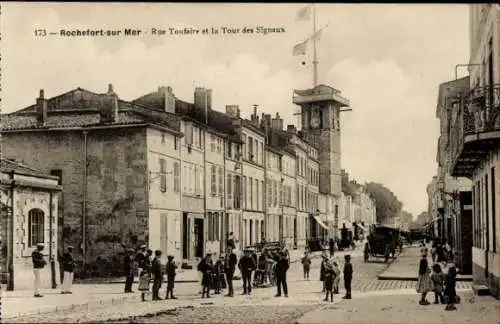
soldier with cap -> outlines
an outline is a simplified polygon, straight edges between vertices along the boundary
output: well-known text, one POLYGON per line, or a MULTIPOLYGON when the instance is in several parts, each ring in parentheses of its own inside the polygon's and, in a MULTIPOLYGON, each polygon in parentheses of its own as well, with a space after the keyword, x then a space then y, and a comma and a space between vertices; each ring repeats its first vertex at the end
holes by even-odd
POLYGON ((43 297, 43 296, 40 292, 40 274, 41 270, 45 267, 46 263, 46 261, 44 260, 42 252, 44 248, 44 244, 39 243, 37 246, 36 250, 32 252, 33 271, 34 273, 34 297, 43 297))
POLYGON ((151 269, 151 273, 153 277, 152 298, 152 300, 162 300, 159 296, 159 290, 160 290, 163 279, 163 275, 162 266, 160 258, 162 254, 163 253, 159 250, 155 250, 155 257, 152 262, 151 269))
POLYGON ((244 292, 243 290, 242 295, 248 294, 249 296, 251 293, 251 287, 252 285, 251 280, 251 276, 252 272, 257 268, 256 263, 251 255, 251 250, 247 248, 244 249, 244 254, 239 261, 238 266, 242 275, 244 292))
POLYGON ((62 263, 63 271, 64 272, 61 293, 64 294, 72 294, 71 289, 73 281, 75 264, 74 259, 72 254, 73 250, 73 246, 69 246, 66 253, 64 253, 61 259, 62 263))
POLYGON ((124 258, 124 271, 126 278, 125 284, 125 288, 124 292, 127 293, 132 293, 132 286, 134 278, 134 258, 133 256, 135 251, 131 248, 128 248, 126 254, 124 258))

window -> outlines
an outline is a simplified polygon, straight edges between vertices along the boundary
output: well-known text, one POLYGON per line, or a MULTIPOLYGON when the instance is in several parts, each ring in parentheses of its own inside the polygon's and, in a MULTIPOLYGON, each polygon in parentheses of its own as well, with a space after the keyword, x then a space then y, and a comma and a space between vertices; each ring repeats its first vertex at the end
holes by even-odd
POLYGON ((198 180, 199 176, 199 170, 198 166, 194 166, 194 174, 195 188, 195 192, 197 195, 200 191, 200 188, 198 180))
POLYGON ((217 192, 217 180, 216 167, 217 166, 213 165, 211 167, 211 192, 212 196, 216 196, 217 192))
POLYGON ((262 142, 260 142, 260 150, 261 154, 260 152, 261 159, 260 164, 263 165, 264 165, 264 146, 262 142))
POLYGON ((180 192, 180 166, 179 162, 174 162, 174 192, 180 192))
POLYGON ((254 156, 254 160, 257 164, 259 161, 259 157, 258 150, 259 152, 259 147, 257 139, 254 139, 254 146, 255 152, 254 156))
POLYGON ((228 141, 227 144, 227 157, 232 158, 232 143, 228 141))
POLYGON ((272 180, 268 179, 267 182, 267 205, 268 207, 272 207, 272 180))
POLYGON ((166 136, 165 133, 162 132, 161 135, 161 143, 164 144, 165 144, 166 140, 166 136))
POLYGON ((265 209, 264 200, 265 202, 264 194, 265 196, 265 191, 266 189, 264 185, 264 181, 261 181, 261 187, 260 185, 261 191, 261 196, 260 194, 261 200, 261 210, 264 210, 265 209))
POLYGON ((167 188, 166 169, 166 163, 165 159, 161 158, 160 158, 159 162, 160 166, 160 191, 162 192, 166 192, 167 188))
POLYGON ((233 184, 232 181, 233 181, 232 176, 233 175, 229 174, 227 176, 227 200, 226 205, 227 203, 227 208, 231 208, 233 207, 233 203, 232 198, 233 200, 233 194, 232 189, 233 191, 232 184, 233 184))
POLYGON ((210 241, 214 240, 213 239, 213 222, 212 213, 210 212, 207 213, 208 223, 208 236, 207 240, 210 241))
POLYGON ((493 238, 492 247, 492 252, 495 253, 497 252, 496 243, 496 195, 495 197, 496 192, 495 181, 496 181, 495 174, 495 167, 491 167, 491 194, 492 216, 491 214, 492 220, 492 240, 493 238))
POLYGON ((219 180, 219 196, 222 197, 224 196, 224 177, 223 168, 221 167, 218 168, 219 180))
POLYGON ((222 150, 222 145, 223 143, 221 138, 217 138, 217 153, 219 153, 220 154, 222 150))
POLYGON ((240 209, 241 207, 241 180, 240 176, 236 176, 238 175, 234 176, 234 198, 233 196, 234 202, 234 208, 236 209, 240 209))
POLYGON ((40 243, 44 243, 44 214, 42 210, 38 209, 31 209, 28 214, 28 223, 29 221, 28 227, 29 247, 33 247, 40 243))
POLYGON ((60 169, 52 169, 51 171, 50 169, 50 174, 59 178, 58 181, 58 185, 62 185, 62 170, 60 169))
POLYGON ((218 213, 214 213, 213 215, 214 219, 214 236, 213 240, 219 240, 219 232, 220 232, 219 228, 220 224, 219 219, 219 215, 218 213))
POLYGON ((260 210, 260 206, 259 202, 260 198, 259 185, 259 180, 257 179, 255 179, 255 194, 256 210, 260 210))
POLYGON ((248 139, 248 159, 249 161, 253 161, 253 141, 252 137, 249 136, 248 139))
POLYGON ((210 142, 211 152, 215 152, 215 147, 216 143, 215 142, 215 138, 214 134, 211 134, 210 137, 210 142))
POLYGON ((249 180, 249 191, 248 189, 250 201, 249 204, 248 209, 253 210, 253 178, 249 177, 248 182, 249 180))
POLYGON ((278 190, 277 181, 273 180, 272 179, 273 183, 273 205, 276 206, 278 205, 278 192, 277 192, 278 190))
POLYGON ((247 156, 248 146, 247 141, 247 137, 244 133, 243 138, 243 157, 246 158, 247 156))
POLYGON ((242 194, 243 208, 247 209, 247 180, 246 176, 243 176, 243 183, 242 194))

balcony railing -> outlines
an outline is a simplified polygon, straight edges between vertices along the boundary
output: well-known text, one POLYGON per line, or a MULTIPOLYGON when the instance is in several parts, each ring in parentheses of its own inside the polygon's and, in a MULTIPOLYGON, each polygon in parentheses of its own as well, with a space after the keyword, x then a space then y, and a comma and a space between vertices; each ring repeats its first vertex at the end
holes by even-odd
MULTIPOLYGON (((452 165, 456 166, 458 160, 464 152, 464 144, 481 139, 479 135, 490 132, 500 131, 500 83, 488 86, 478 87, 462 94, 452 109, 450 128, 450 150, 452 165), (470 138, 469 135, 476 135, 479 137, 470 138)), ((475 158, 468 156, 467 161, 475 158)))

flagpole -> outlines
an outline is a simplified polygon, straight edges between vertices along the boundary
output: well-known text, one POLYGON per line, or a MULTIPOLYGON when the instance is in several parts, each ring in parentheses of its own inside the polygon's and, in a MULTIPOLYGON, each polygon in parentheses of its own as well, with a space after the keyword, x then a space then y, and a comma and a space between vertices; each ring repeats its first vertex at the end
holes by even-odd
POLYGON ((317 67, 318 63, 317 58, 316 39, 317 39, 316 34, 316 28, 317 30, 316 21, 316 10, 314 2, 312 5, 313 7, 313 63, 313 78, 314 88, 317 84, 317 76, 318 72, 317 67))

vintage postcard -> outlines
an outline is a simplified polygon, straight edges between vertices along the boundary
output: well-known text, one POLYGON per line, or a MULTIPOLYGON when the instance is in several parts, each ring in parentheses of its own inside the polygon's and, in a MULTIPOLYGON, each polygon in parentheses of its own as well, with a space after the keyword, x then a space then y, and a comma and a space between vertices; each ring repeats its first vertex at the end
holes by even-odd
POLYGON ((0 248, 1 321, 15 323, 94 322, 141 323, 414 323, 466 322, 497 323, 500 292, 500 6, 496 4, 398 4, 252 3, 1 2, 0 13, 1 96, 0 136, 0 248))

